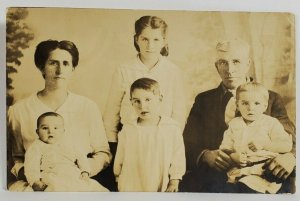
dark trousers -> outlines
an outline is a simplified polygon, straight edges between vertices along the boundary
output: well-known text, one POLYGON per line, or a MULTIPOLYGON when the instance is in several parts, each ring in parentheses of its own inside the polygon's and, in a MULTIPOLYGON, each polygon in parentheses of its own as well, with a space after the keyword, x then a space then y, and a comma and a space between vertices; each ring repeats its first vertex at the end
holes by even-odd
POLYGON ((203 166, 186 173, 183 178, 181 184, 180 182, 179 190, 182 192, 196 192, 217 193, 226 193, 230 191, 229 187, 226 181, 227 181, 227 177, 226 173, 220 172, 213 169, 209 167, 205 164, 203 164, 203 166))
MULTIPOLYGON (((227 183, 227 177, 226 173, 217 171, 209 167, 204 164, 201 168, 195 169, 192 171, 185 174, 180 184, 179 189, 182 192, 195 192, 218 193, 260 193, 250 188, 246 185, 242 183, 238 182, 239 183, 233 184, 227 183)), ((272 181, 270 178, 265 178, 272 182, 278 182, 282 183, 282 186, 277 193, 295 193, 295 172, 293 172, 286 180, 282 181, 276 180, 274 177, 272 181)))

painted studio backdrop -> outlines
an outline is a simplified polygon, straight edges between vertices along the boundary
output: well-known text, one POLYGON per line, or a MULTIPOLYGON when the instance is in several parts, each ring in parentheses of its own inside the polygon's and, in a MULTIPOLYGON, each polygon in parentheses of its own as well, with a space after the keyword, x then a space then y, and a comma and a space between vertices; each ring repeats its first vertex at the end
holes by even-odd
MULTIPOLYGON (((113 73, 118 66, 126 61, 135 57, 137 53, 133 44, 134 22, 144 15, 156 15, 167 21, 168 28, 169 59, 181 68, 185 81, 188 113, 196 95, 203 91, 216 87, 221 81, 214 65, 214 56, 213 51, 218 40, 229 38, 239 38, 248 42, 251 47, 251 64, 250 75, 270 89, 276 91, 283 97, 290 118, 295 124, 295 74, 294 15, 287 13, 263 13, 211 12, 171 11, 127 10, 91 9, 43 8, 32 8, 22 9, 10 8, 8 12, 8 22, 18 23, 17 32, 26 32, 29 38, 24 47, 19 49, 23 56, 18 58, 19 62, 15 63, 7 61, 7 65, 13 67, 8 70, 8 79, 13 89, 7 91, 13 98, 14 102, 42 89, 44 84, 42 76, 35 66, 33 57, 36 45, 41 41, 49 39, 73 41, 79 49, 80 57, 78 66, 70 83, 70 91, 90 98, 96 102, 103 114, 110 87, 113 73), (19 14, 19 19, 15 18, 12 16, 19 14)), ((24 44, 24 38, 19 42, 24 44)))

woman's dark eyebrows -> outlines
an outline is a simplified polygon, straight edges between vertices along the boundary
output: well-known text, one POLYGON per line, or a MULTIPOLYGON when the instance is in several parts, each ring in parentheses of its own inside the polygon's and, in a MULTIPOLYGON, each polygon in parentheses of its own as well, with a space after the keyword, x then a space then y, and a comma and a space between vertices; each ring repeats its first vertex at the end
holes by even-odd
POLYGON ((48 59, 48 61, 57 61, 59 60, 53 59, 48 59))

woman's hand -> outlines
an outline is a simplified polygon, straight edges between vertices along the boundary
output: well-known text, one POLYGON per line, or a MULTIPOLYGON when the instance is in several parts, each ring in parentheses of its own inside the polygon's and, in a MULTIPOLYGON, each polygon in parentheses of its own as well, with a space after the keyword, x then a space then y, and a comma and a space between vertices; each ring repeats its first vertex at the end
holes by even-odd
POLYGON ((168 186, 166 190, 166 192, 178 192, 179 180, 177 179, 172 179, 174 180, 170 180, 168 184, 168 186))
POLYGON ((32 189, 35 191, 44 191, 47 187, 47 185, 41 180, 37 180, 39 181, 34 182, 32 186, 32 189))

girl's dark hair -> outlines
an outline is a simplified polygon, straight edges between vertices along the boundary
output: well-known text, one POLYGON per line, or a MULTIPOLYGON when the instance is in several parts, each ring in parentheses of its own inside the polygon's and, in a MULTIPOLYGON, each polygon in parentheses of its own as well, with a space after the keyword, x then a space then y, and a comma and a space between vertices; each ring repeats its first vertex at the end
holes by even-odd
POLYGON ((38 69, 42 71, 43 69, 44 71, 45 64, 49 56, 49 53, 54 50, 59 49, 65 50, 69 52, 71 54, 72 58, 72 64, 74 68, 78 65, 79 57, 79 53, 77 48, 73 42, 65 40, 61 41, 53 40, 46 40, 48 41, 43 41, 38 44, 35 51, 34 58, 35 64, 38 69))
MULTIPOLYGON (((163 38, 165 38, 167 34, 167 28, 168 26, 165 21, 158 17, 154 16, 143 16, 135 22, 135 30, 134 41, 134 45, 137 51, 139 52, 140 50, 138 45, 136 42, 136 40, 144 29, 148 27, 150 27, 153 29, 161 29, 161 31, 163 38)), ((168 48, 168 44, 166 44, 162 49, 160 53, 164 56, 168 56, 169 52, 168 48)))

